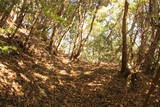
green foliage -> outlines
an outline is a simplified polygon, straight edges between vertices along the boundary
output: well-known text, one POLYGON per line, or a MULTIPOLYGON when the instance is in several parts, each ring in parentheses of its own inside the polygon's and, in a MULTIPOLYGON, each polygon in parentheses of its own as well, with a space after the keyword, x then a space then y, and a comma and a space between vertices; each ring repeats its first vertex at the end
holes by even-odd
POLYGON ((0 40, 0 52, 4 53, 5 54, 9 54, 14 51, 17 51, 17 47, 13 46, 6 45, 8 44, 4 41, 0 40))
POLYGON ((0 51, 3 53, 8 54, 14 51, 17 51, 17 48, 14 46, 0 46, 0 51))
POLYGON ((4 34, 5 33, 5 29, 1 28, 0 29, 0 34, 4 34))
POLYGON ((90 40, 86 46, 86 49, 84 51, 83 58, 89 61, 101 61, 105 62, 109 61, 118 62, 120 59, 120 51, 119 49, 120 43, 118 39, 116 39, 113 37, 109 39, 106 39, 106 38, 105 34, 101 34, 101 35, 97 37, 92 40, 90 40), (115 55, 111 53, 116 53, 115 55))
POLYGON ((0 12, 7 11, 7 9, 9 5, 10 0, 0 0, 0 12))
POLYGON ((11 34, 15 29, 16 28, 11 27, 7 27, 5 30, 6 35, 7 33, 11 34))
POLYGON ((1 13, 5 12, 9 12, 13 4, 15 4, 19 2, 19 0, 0 0, 0 12, 3 12, 1 13))
POLYGON ((2 46, 6 44, 8 44, 4 41, 0 40, 0 46, 2 46))
POLYGON ((4 29, 2 28, 0 28, 0 34, 10 34, 16 29, 12 27, 8 27, 4 29))

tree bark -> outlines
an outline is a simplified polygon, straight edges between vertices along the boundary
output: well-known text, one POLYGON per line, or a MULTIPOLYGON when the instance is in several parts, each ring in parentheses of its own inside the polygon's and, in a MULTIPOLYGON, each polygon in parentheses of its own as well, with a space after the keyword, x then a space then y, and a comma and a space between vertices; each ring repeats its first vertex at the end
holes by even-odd
POLYGON ((91 20, 91 25, 88 33, 86 37, 86 38, 81 41, 80 42, 80 46, 78 48, 76 53, 74 57, 75 59, 80 56, 81 53, 83 49, 83 47, 88 39, 92 31, 94 22, 96 18, 96 15, 98 11, 100 5, 100 1, 99 0, 97 7, 96 5, 96 9, 93 15, 92 22, 91 20))
POLYGON ((142 32, 141 35, 141 44, 139 48, 138 54, 137 63, 140 65, 142 62, 144 58, 146 50, 145 51, 146 44, 147 46, 147 42, 146 33, 147 31, 146 30, 142 32))
POLYGON ((11 36, 11 38, 15 38, 14 37, 18 30, 21 26, 23 21, 26 14, 26 12, 28 9, 29 8, 24 5, 26 5, 26 1, 24 1, 20 11, 19 17, 18 15, 16 22, 17 24, 16 28, 11 36))
POLYGON ((48 46, 48 50, 50 53, 51 54, 57 55, 56 54, 58 53, 55 52, 54 39, 55 36, 57 31, 57 25, 54 25, 53 31, 51 36, 50 41, 48 46), (53 50, 53 48, 54 48, 54 49, 53 50))
POLYGON ((11 36, 11 38, 15 38, 14 37, 18 30, 21 26, 22 23, 25 16, 25 13, 22 17, 21 15, 21 19, 20 19, 18 24, 16 28, 11 36))
POLYGON ((158 43, 160 40, 160 27, 157 27, 156 32, 156 36, 155 34, 154 42, 153 40, 146 55, 146 56, 143 66, 144 64, 144 70, 145 72, 150 70, 150 69, 152 65, 153 60, 154 58, 153 57, 156 49, 158 45, 158 43))
POLYGON ((0 21, 0 28, 1 28, 6 24, 7 20, 10 15, 11 12, 13 8, 16 3, 13 3, 6 12, 5 11, 0 21))
POLYGON ((120 70, 121 74, 126 74, 123 76, 127 76, 128 78, 128 74, 127 61, 128 60, 127 56, 128 58, 127 53, 127 36, 126 32, 127 28, 126 19, 127 21, 128 8, 129 4, 127 0, 125 0, 124 12, 122 24, 122 47, 123 45, 122 50, 122 63, 121 72, 120 70))
POLYGON ((81 43, 82 39, 83 28, 85 19, 86 11, 83 12, 82 10, 82 6, 80 4, 78 7, 78 15, 79 19, 78 32, 75 38, 73 46, 71 55, 70 56, 70 60, 74 59, 72 60, 76 59, 76 55, 75 57, 76 53, 76 50, 78 49, 78 45, 77 41, 79 37, 80 39, 79 45, 81 43))
POLYGON ((36 24, 38 20, 40 15, 41 15, 41 11, 40 11, 33 22, 32 26, 28 35, 25 41, 25 47, 26 45, 28 49, 30 46, 27 46, 28 42, 30 39, 32 35, 32 33, 36 24))

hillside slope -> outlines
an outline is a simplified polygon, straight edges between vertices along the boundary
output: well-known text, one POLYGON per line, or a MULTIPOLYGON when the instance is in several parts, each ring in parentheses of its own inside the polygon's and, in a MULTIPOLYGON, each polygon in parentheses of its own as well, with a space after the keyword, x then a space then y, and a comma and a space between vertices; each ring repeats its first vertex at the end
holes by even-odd
MULTIPOLYGON (((117 75, 119 69, 118 65, 112 64, 106 64, 106 63, 98 65, 99 64, 85 62, 79 60, 72 63, 66 55, 52 56, 45 50, 46 48, 42 41, 34 38, 32 47, 28 50, 22 49, 18 50, 18 53, 7 54, 1 53, 0 56, 0 106, 3 107, 57 107, 106 107, 110 106, 113 107, 118 106, 137 107, 141 106, 144 99, 144 95, 149 88, 149 83, 151 80, 146 78, 143 74, 139 74, 141 77, 137 83, 137 90, 132 91, 130 87, 129 81, 122 78, 117 75)), ((156 106, 154 107, 159 107, 160 97, 160 91, 159 93, 160 87, 158 87, 152 95, 152 101, 149 103, 156 106)), ((2 37, 1 35, 1 39, 9 44, 14 44, 17 42, 10 43, 10 41, 15 41, 2 37)))

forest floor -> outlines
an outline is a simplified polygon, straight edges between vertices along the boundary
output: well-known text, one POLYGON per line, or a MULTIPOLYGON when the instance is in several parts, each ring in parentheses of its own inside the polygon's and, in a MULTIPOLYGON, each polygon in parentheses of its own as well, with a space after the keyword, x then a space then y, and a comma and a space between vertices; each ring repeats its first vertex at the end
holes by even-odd
MULTIPOLYGON (((19 50, 18 54, 5 54, 1 53, 0 56, 0 107, 141 107, 144 101, 145 95, 149 88, 150 87, 151 79, 148 75, 146 75, 139 73, 140 78, 139 79, 136 86, 136 90, 132 90, 130 82, 130 76, 127 80, 119 76, 118 77, 119 65, 114 64, 110 63, 103 63, 99 64, 82 61, 78 60, 73 62, 72 63, 66 55, 51 56, 45 49, 45 45, 37 39, 33 40, 35 43, 29 51, 23 50, 19 50)), ((154 92, 151 96, 149 103, 150 107, 160 107, 160 88, 158 85, 154 92)), ((10 40, 1 36, 0 40, 10 42, 10 40)))

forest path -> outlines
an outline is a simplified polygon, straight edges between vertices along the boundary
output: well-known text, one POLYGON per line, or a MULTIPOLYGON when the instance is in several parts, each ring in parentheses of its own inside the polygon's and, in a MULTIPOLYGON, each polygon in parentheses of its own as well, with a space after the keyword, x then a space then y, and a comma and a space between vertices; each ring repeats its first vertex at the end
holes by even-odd
MULTIPOLYGON (((37 41, 35 43, 34 49, 30 51, 19 51, 19 54, 8 55, 4 54, 0 54, 0 72, 1 70, 0 77, 0 107, 31 107, 29 106, 37 107, 95 107, 122 106, 122 105, 130 107, 134 106, 136 107, 142 104, 144 98, 144 94, 149 87, 145 84, 150 81, 145 78, 145 77, 140 81, 142 85, 140 86, 138 91, 134 92, 130 90, 127 86, 127 81, 117 75, 119 69, 118 65, 112 64, 105 64, 105 63, 98 65, 98 64, 81 61, 70 62, 68 57, 66 55, 52 56, 45 50, 44 44, 37 41), (143 79, 146 79, 146 83, 142 83, 143 79)), ((159 95, 156 90, 156 92, 151 98, 154 100, 157 105, 160 98, 154 95, 159 95)))

